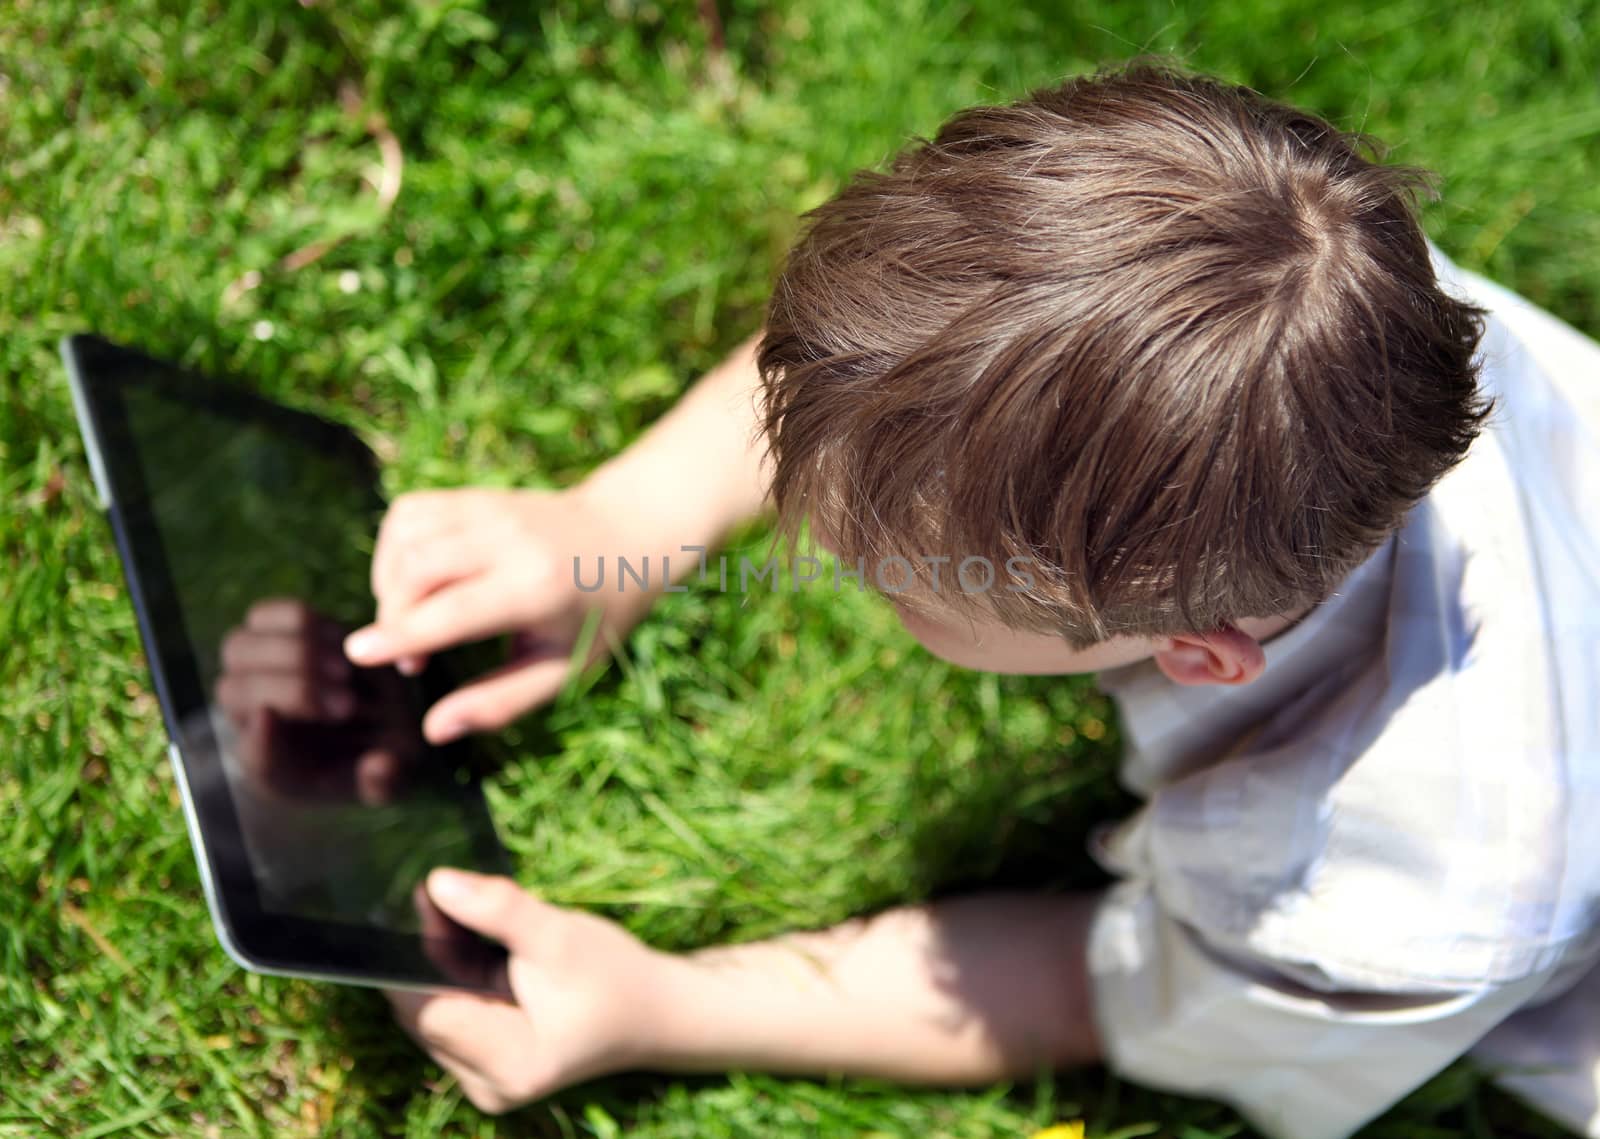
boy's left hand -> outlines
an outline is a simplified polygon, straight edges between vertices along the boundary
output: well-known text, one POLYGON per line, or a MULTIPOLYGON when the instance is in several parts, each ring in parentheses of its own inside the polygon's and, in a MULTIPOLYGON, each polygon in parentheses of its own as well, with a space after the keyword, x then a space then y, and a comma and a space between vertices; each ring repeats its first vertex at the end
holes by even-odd
POLYGON ((594 915, 560 908, 533 898, 509 879, 452 870, 435 870, 425 885, 432 903, 460 924, 505 944, 510 952, 509 976, 516 1003, 468 993, 425 993, 385 990, 400 1024, 438 1063, 457 1078, 466 1096, 483 1111, 501 1113, 584 1080, 650 1062, 650 1036, 657 1004, 668 996, 675 958, 647 947, 620 927, 594 915))
POLYGON ((1100 894, 1035 895, 995 893, 891 910, 827 929, 677 955, 652 950, 610 921, 536 901, 506 878, 436 870, 425 883, 430 904, 459 923, 507 945, 513 1002, 465 993, 389 993, 401 1024, 458 1080, 469 1099, 486 1112, 504 1111, 586 1079, 631 1068, 684 1072, 740 1069, 809 1074, 852 1074, 922 1083, 971 1084, 1036 1077, 1040 1071, 1093 1062, 1102 1056, 1091 1008, 1085 953, 1100 894))

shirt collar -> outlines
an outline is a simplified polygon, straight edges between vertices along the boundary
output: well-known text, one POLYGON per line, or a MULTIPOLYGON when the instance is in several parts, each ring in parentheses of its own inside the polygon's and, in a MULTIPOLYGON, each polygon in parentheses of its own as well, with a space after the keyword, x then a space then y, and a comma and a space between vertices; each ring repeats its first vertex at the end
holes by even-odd
POLYGON ((1118 704, 1125 747, 1121 779, 1132 791, 1149 796, 1158 786, 1220 759, 1246 731, 1310 687, 1363 661, 1382 643, 1396 538, 1393 534, 1373 555, 1356 568, 1332 593, 1294 625, 1263 643, 1266 666, 1259 678, 1246 685, 1179 685, 1165 677, 1150 659, 1100 673, 1097 684, 1118 704))

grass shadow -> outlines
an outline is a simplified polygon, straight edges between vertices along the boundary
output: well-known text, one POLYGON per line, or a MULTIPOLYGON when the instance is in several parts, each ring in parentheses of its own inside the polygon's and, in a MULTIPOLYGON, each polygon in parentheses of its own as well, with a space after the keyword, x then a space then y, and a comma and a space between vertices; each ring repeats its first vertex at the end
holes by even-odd
MULTIPOLYGON (((1105 884, 1109 877, 1088 854, 1088 837, 1097 824, 1125 818, 1137 808, 1138 800, 1119 785, 1116 774, 1122 748, 1113 707, 1100 694, 1085 688, 1084 704, 1098 720, 1094 740, 1079 736, 1047 757, 1003 742, 974 762, 958 799, 941 786, 949 771, 933 766, 914 766, 909 783, 907 819, 912 820, 912 876, 934 898, 981 889, 1091 889, 1105 884)), ((1036 678, 1023 687, 1024 696, 1042 696, 1057 678, 1036 678)))

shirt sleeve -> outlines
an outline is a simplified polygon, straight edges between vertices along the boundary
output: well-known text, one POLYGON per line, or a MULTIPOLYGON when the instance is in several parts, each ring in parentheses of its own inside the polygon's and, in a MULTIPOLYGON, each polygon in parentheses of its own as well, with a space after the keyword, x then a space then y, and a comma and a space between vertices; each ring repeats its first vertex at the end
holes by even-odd
POLYGON ((1223 1100, 1275 1139, 1342 1139, 1449 1064, 1536 993, 1549 977, 1541 972, 1504 984, 1413 994, 1320 991, 1299 982, 1267 960, 1215 948, 1188 925, 1163 910, 1149 881, 1134 879, 1115 886, 1102 901, 1089 935, 1088 959, 1096 1018, 1109 1067, 1131 1081, 1162 1089, 1223 1100))

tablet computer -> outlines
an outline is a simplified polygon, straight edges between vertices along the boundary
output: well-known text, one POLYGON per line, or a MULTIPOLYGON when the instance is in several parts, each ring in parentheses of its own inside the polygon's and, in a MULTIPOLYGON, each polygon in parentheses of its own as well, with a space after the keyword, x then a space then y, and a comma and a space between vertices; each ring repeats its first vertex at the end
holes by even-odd
POLYGON ((480 787, 485 761, 470 739, 433 747, 421 737, 421 715, 461 674, 450 653, 438 655, 419 676, 352 666, 342 653, 342 636, 372 619, 369 561, 383 508, 374 456, 349 428, 200 377, 94 336, 72 336, 61 345, 95 486, 113 531, 169 739, 169 750, 207 902, 222 946, 241 965, 258 972, 400 987, 454 987, 507 994, 504 948, 452 922, 430 904, 420 885, 430 868, 445 865, 501 874, 509 868, 480 787))

